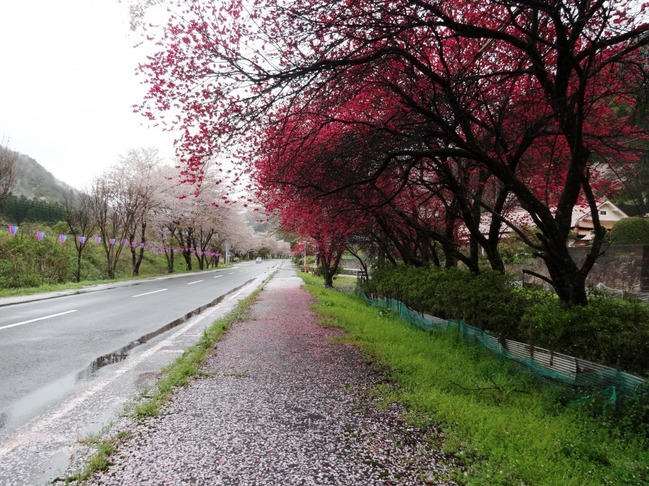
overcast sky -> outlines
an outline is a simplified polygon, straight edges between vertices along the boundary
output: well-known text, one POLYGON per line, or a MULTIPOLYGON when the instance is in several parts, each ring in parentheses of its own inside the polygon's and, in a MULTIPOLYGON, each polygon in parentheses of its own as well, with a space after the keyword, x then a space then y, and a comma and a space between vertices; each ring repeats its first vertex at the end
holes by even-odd
POLYGON ((164 159, 170 159, 173 153, 171 136, 145 127, 147 121, 140 115, 133 113, 132 105, 141 101, 144 90, 134 72, 137 64, 144 54, 133 47, 139 39, 129 31, 127 6, 115 0, 0 0, 0 43, 2 47, 0 83, 0 140, 12 149, 31 156, 59 179, 77 188, 88 187, 94 178, 116 162, 129 148, 158 147, 164 159))

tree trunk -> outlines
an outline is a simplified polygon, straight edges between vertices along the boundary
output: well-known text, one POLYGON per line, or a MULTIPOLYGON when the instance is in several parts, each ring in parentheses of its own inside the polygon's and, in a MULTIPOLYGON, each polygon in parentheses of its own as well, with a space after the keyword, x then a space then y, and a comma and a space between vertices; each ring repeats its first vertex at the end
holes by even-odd
POLYGON ((77 253, 77 258, 75 274, 75 280, 77 283, 81 281, 81 264, 82 250, 78 250, 77 253))
POLYGON ((203 251, 197 250, 195 247, 195 254, 197 259, 198 267, 199 270, 205 270, 206 268, 205 261, 206 263, 205 255, 201 252, 203 251))
POLYGON ((344 249, 340 249, 334 254, 327 255, 321 254, 320 257, 320 262, 322 269, 325 287, 328 288, 333 288, 333 278, 337 271, 344 249))
POLYGON ((556 293, 561 301, 570 306, 584 306, 588 304, 588 299, 586 289, 586 273, 580 269, 569 255, 566 256, 562 255, 563 259, 558 257, 545 259, 546 265, 556 293))
POLYGON ((192 268, 192 264, 191 251, 183 250, 182 254, 184 259, 186 263, 186 270, 191 272, 192 268))
POLYGON ((138 252, 134 249, 135 256, 134 254, 133 276, 139 276, 139 269, 140 269, 143 258, 144 252, 144 248, 140 247, 138 252))
POLYGON ((168 273, 173 273, 174 271, 174 253, 172 248, 169 248, 169 250, 165 252, 165 255, 167 263, 167 269, 168 273))
POLYGON ((110 261, 107 266, 107 277, 112 280, 113 279, 115 278, 115 269, 113 265, 112 265, 110 261))
POLYGON ((140 246, 132 247, 133 261, 133 276, 139 276, 139 269, 140 269, 144 254, 144 245, 146 241, 146 233, 147 223, 144 221, 139 224, 140 236, 140 246))

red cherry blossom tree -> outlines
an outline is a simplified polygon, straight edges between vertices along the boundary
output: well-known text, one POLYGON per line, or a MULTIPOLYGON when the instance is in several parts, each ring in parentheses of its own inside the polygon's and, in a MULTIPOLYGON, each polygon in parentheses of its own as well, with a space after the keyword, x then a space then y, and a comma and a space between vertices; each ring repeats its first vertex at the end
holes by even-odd
POLYGON ((333 288, 333 278, 336 273, 350 235, 354 233, 362 222, 362 216, 347 211, 336 205, 336 200, 332 198, 319 198, 310 191, 284 183, 266 184, 260 196, 269 212, 276 212, 281 215, 280 224, 285 232, 294 234, 309 242, 309 246, 315 249, 317 261, 322 272, 325 286, 333 288))
MULTIPOLYGON (((403 189, 422 161, 437 172, 450 165, 455 173, 477 170, 457 191, 449 187, 460 202, 469 195, 472 204, 458 210, 469 231, 475 235, 475 218, 481 211, 489 214, 494 228, 503 223, 526 238, 526 242, 545 262, 558 295, 567 304, 586 304, 585 279, 602 249, 604 230, 597 216, 597 197, 594 170, 635 160, 627 141, 638 134, 614 106, 633 101, 632 93, 647 68, 637 51, 648 43, 645 4, 623 0, 567 0, 522 2, 503 0, 441 2, 436 0, 336 1, 297 0, 289 5, 275 0, 200 2, 178 1, 166 27, 157 40, 161 49, 142 66, 150 91, 140 110, 149 118, 168 120, 185 133, 178 146, 187 177, 201 180, 204 164, 233 142, 250 149, 239 155, 251 163, 259 157, 270 127, 281 125, 289 136, 280 143, 292 148, 291 126, 306 125, 314 134, 324 129, 323 120, 343 118, 346 124, 373 128, 375 133, 387 134, 392 147, 381 146, 382 155, 343 187, 377 184, 384 174, 400 174, 403 189), (574 262, 566 247, 573 208, 580 203, 590 208, 596 232, 590 252, 583 263, 574 262), (538 231, 529 239, 499 208, 510 200, 525 210, 538 231), (498 190, 495 198, 484 197, 487 185, 498 190)), ((482 247, 493 248, 496 243, 487 241, 482 247)), ((244 164, 242 173, 253 166, 244 164)), ((323 188, 326 195, 335 189, 323 188)))

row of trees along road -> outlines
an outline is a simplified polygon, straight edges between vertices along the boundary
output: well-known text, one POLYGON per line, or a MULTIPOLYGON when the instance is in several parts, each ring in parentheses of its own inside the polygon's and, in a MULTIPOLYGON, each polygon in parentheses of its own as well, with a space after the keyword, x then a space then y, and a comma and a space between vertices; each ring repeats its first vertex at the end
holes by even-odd
POLYGON ((388 258, 416 265, 461 263, 479 273, 478 256, 483 251, 493 269, 505 270, 498 244, 504 229, 518 236, 547 266, 550 281, 562 301, 573 306, 587 304, 585 279, 603 248, 605 232, 598 218, 597 199, 617 189, 620 174, 633 168, 647 134, 630 122, 639 93, 646 92, 647 3, 627 0, 487 0, 479 2, 471 0, 298 0, 288 3, 275 0, 222 0, 216 1, 160 0, 169 7, 168 23, 163 28, 151 27, 145 17, 133 19, 156 44, 157 51, 139 66, 150 89, 139 109, 149 119, 167 122, 185 133, 177 147, 187 173, 199 176, 206 160, 228 147, 237 152, 241 173, 252 172, 267 209, 278 211, 286 227, 314 240, 325 269, 334 266, 346 244, 353 242, 379 247, 388 258), (566 248, 573 210, 578 205, 590 209, 596 233, 585 262, 575 262, 566 248))
POLYGON ((99 235, 106 259, 106 275, 114 279, 118 261, 125 250, 131 260, 133 276, 137 276, 148 245, 167 249, 165 255, 169 272, 174 270, 175 248, 179 248, 188 270, 192 269, 194 260, 200 270, 218 264, 219 257, 213 257, 214 253, 224 254, 226 242, 240 254, 252 252, 279 255, 288 253, 289 245, 268 234, 257 233, 249 223, 243 208, 234 203, 222 204, 229 199, 214 185, 206 185, 199 190, 180 182, 175 167, 162 165, 156 149, 133 149, 121 158, 118 164, 96 179, 89 190, 68 198, 65 205, 66 221, 75 244, 77 257, 76 281, 80 279, 82 253, 91 240, 80 236, 99 235))

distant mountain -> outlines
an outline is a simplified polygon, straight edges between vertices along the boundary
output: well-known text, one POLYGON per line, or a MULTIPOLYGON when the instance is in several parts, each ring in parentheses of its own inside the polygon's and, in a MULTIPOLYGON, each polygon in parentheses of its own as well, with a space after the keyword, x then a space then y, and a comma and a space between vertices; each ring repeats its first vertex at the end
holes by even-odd
POLYGON ((71 191, 75 194, 79 192, 74 188, 56 178, 35 160, 27 155, 19 154, 14 167, 16 178, 16 184, 12 192, 14 196, 24 196, 28 199, 42 200, 53 203, 58 203, 63 204, 65 199, 65 195, 71 191))

